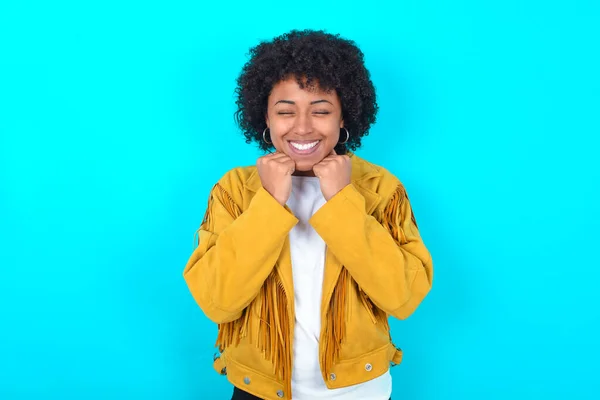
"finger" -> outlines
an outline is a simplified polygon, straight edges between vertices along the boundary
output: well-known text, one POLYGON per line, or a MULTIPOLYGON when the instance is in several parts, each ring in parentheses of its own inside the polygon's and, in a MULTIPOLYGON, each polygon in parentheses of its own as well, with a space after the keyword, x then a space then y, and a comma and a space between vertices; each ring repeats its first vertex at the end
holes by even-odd
POLYGON ((292 174, 295 172, 296 166, 295 162, 294 161, 290 159, 290 161, 289 162, 281 163, 284 164, 286 167, 287 165, 288 171, 286 171, 290 174, 292 174))
POLYGON ((329 163, 335 161, 337 156, 326 156, 320 163, 326 164, 327 163, 329 163))
POLYGON ((274 151, 267 154, 261 157, 261 158, 266 159, 270 159, 281 154, 283 154, 277 150, 274 150, 274 151))
POLYGON ((279 153, 277 154, 276 154, 270 159, 274 161, 280 162, 283 160, 290 159, 288 155, 284 153, 279 153))
POLYGON ((279 163, 289 157, 282 153, 272 153, 259 158, 258 163, 265 164, 275 162, 275 163, 279 163))
POLYGON ((283 164, 290 165, 295 165, 295 161, 294 160, 287 156, 279 158, 276 161, 283 164))

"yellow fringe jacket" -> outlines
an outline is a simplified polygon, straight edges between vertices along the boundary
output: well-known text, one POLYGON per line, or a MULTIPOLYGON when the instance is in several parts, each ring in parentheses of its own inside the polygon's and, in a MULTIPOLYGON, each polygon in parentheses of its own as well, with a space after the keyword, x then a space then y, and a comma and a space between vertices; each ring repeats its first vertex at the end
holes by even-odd
MULTIPOLYGON (((352 168, 351 183, 334 196, 313 215, 309 222, 327 244, 321 307, 320 362, 322 376, 328 388, 337 388, 362 383, 385 373, 389 367, 401 362, 402 352, 391 342, 388 316, 404 319, 414 312, 431 288, 433 274, 432 259, 420 236, 405 189, 399 180, 386 170, 350 153, 352 168)), ((298 221, 287 206, 281 206, 262 186, 256 167, 241 167, 227 172, 212 189, 206 214, 198 232, 198 245, 185 266, 184 277, 192 295, 207 317, 218 324, 217 344, 221 354, 214 359, 214 368, 236 386, 263 399, 291 399, 292 345, 295 319, 292 273, 288 233, 298 221)))

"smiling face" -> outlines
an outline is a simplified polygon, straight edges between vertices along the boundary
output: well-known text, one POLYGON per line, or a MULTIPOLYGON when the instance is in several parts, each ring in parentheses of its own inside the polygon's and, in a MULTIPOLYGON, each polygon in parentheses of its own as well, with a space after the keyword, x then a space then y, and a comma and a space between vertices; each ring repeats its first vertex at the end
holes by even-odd
POLYGON ((326 92, 317 87, 301 89, 294 77, 275 84, 269 96, 266 121, 269 130, 271 140, 277 150, 286 154, 296 162, 296 175, 311 175, 313 166, 328 156, 340 139, 340 130, 343 126, 342 113, 340 99, 335 91, 326 92))

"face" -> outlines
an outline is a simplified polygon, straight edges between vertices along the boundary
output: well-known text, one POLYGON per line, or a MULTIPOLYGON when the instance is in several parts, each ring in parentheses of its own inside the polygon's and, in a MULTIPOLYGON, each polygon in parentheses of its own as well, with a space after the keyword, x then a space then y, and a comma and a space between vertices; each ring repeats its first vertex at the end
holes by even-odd
POLYGON ((317 87, 301 89, 294 78, 278 82, 273 88, 269 97, 266 121, 270 134, 270 139, 277 150, 286 154, 296 162, 296 174, 311 174, 313 166, 328 156, 340 139, 340 130, 343 126, 341 104, 336 91, 326 92, 321 90, 317 87))

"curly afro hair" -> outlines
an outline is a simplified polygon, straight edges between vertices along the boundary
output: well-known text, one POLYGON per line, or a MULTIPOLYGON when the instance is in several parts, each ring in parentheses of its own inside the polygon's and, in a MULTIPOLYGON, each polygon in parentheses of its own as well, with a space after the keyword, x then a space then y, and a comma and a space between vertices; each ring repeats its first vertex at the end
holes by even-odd
POLYGON ((250 59, 243 67, 237 81, 235 92, 237 94, 235 119, 246 139, 246 143, 257 142, 260 148, 265 151, 272 149, 272 144, 268 144, 263 141, 262 134, 266 126, 265 118, 269 95, 274 85, 281 81, 294 76, 301 88, 315 86, 326 91, 335 90, 341 101, 344 126, 349 132, 349 140, 344 144, 338 144, 335 149, 338 154, 346 154, 348 149, 353 151, 361 146, 361 138, 367 134, 371 125, 375 122, 378 108, 375 89, 364 63, 364 55, 354 42, 320 30, 293 30, 270 41, 261 42, 250 50, 250 59))

